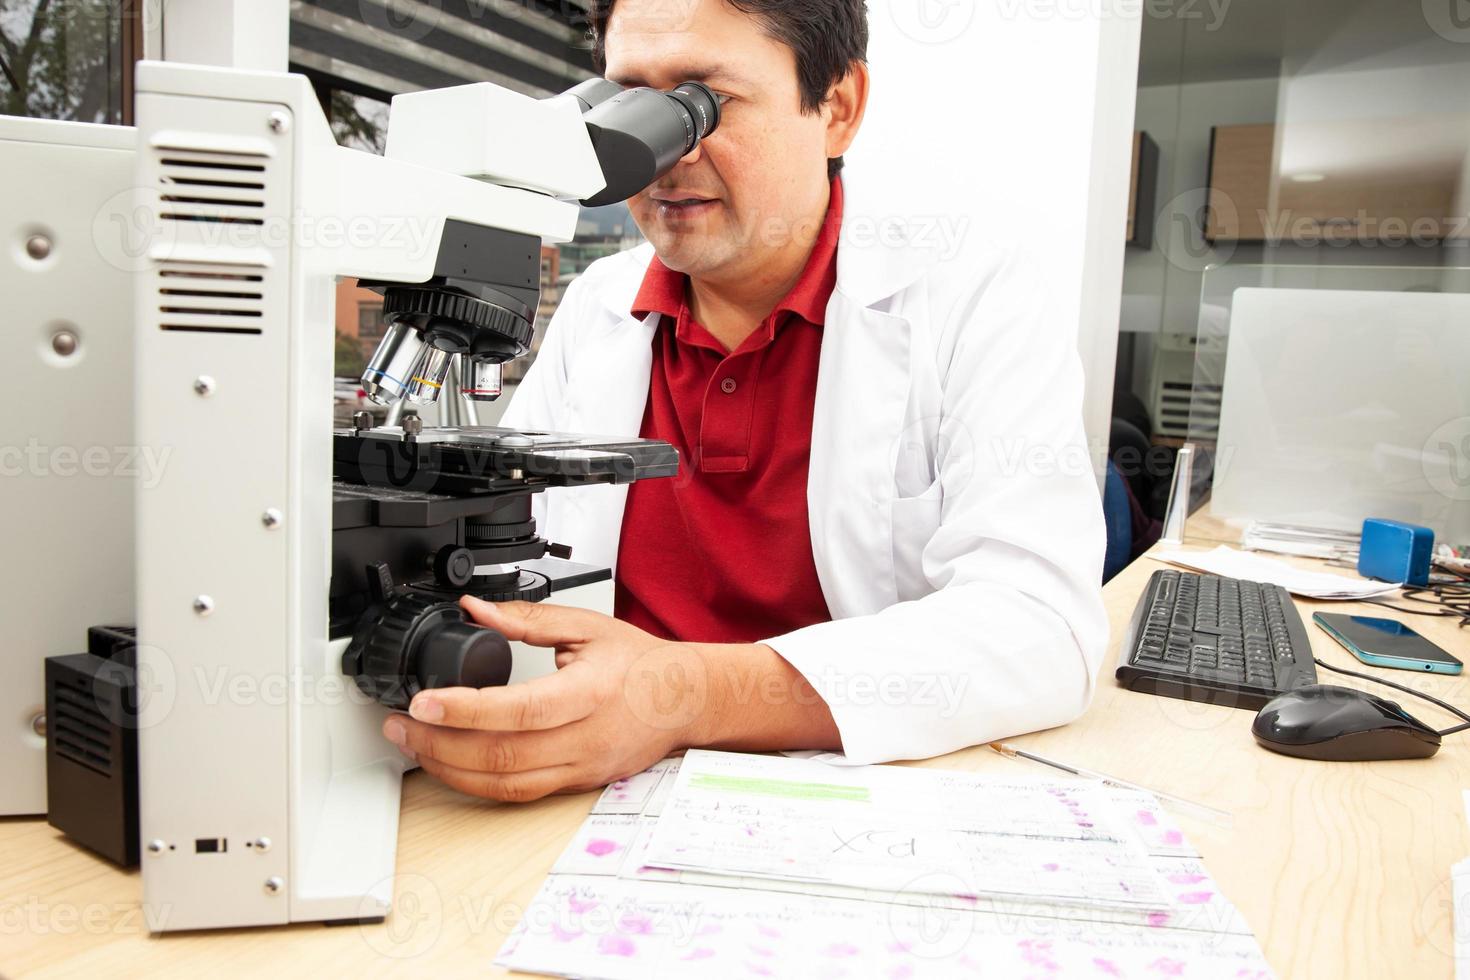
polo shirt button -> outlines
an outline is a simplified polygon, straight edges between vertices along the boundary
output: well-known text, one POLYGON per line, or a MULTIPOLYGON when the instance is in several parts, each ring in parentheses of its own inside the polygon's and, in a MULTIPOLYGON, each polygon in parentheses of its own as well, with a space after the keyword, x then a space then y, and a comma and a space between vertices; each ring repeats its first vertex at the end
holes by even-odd
POLYGON ((730 394, 736 391, 737 387, 737 383, 733 378, 727 377, 721 381, 720 386, 721 390, 726 394, 730 394))

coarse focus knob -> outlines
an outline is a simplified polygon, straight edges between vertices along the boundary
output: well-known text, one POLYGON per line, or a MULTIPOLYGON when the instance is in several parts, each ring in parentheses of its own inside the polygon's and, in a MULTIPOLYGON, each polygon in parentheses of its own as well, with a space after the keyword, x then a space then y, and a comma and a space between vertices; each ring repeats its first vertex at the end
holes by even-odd
POLYGON ((360 689, 389 707, 405 708, 419 690, 459 686, 479 688, 505 685, 509 678, 512 660, 509 642, 499 632, 474 625, 456 603, 411 593, 398 594, 377 607, 377 612, 365 618, 343 656, 343 673, 353 678, 360 689))
POLYGON ((508 680, 511 668, 511 655, 509 643, 501 633, 461 620, 457 622, 446 622, 423 636, 414 668, 421 689, 452 687, 484 688, 504 685, 508 680))

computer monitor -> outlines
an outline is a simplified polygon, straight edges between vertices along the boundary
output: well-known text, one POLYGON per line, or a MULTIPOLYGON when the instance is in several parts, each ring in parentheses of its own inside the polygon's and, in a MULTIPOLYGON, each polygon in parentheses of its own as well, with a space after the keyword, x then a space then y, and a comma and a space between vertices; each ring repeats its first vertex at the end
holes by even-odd
POLYGON ((1215 463, 1212 509, 1216 516, 1356 530, 1367 516, 1392 518, 1431 527, 1439 540, 1470 542, 1470 294, 1246 287, 1234 292, 1215 463))

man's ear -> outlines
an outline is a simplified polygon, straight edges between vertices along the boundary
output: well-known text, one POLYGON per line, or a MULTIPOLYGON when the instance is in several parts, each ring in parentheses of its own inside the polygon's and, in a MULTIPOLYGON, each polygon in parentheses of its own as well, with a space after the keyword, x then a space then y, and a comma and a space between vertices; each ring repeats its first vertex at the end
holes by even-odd
POLYGON ((867 64, 855 61, 844 78, 832 86, 823 108, 827 118, 827 133, 826 152, 829 159, 839 157, 845 154, 854 140, 861 125, 866 109, 869 87, 869 76, 867 64))

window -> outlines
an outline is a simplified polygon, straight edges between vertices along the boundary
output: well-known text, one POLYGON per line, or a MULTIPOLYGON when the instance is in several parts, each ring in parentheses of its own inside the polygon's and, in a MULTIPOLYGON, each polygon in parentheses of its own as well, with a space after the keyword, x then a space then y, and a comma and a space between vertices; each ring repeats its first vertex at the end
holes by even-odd
POLYGON ((358 309, 358 338, 365 343, 370 342, 376 344, 385 334, 387 325, 382 314, 382 305, 380 301, 376 303, 370 302, 360 302, 358 309))
POLYGON ((337 89, 332 89, 326 106, 332 131, 339 144, 379 155, 383 154, 386 144, 390 106, 387 102, 337 89))
POLYGON ((41 0, 0 0, 0 114, 105 124, 125 124, 131 122, 131 67, 141 50, 141 17, 137 0, 68 0, 64 3, 41 0))

